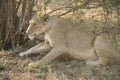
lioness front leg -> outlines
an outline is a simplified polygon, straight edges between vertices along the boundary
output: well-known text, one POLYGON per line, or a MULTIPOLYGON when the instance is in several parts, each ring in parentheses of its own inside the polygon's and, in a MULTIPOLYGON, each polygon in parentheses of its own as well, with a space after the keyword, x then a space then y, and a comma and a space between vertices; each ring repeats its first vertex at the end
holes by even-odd
POLYGON ((37 45, 24 52, 22 52, 18 55, 22 57, 23 57, 23 56, 37 53, 46 52, 44 51, 49 52, 51 50, 51 46, 48 44, 41 43, 37 45))
POLYGON ((64 53, 67 53, 67 48, 62 48, 64 47, 60 48, 62 47, 58 48, 54 48, 44 57, 39 61, 35 62, 29 64, 29 67, 38 67, 42 65, 46 64, 50 62, 59 56, 64 53))
POLYGON ((107 58, 99 57, 99 59, 95 61, 90 60, 86 61, 86 64, 90 66, 102 66, 100 65, 104 66, 102 65, 107 65, 108 58, 107 60, 107 58))

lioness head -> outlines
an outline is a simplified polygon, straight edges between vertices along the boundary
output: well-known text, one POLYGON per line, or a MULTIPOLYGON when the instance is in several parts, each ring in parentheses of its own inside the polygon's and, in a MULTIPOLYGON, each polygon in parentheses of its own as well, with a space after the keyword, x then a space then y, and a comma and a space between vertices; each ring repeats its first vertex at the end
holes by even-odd
POLYGON ((43 33, 43 24, 42 23, 37 16, 33 16, 31 20, 29 21, 29 25, 26 31, 26 33, 28 36, 30 40, 32 40, 39 34, 43 33))
POLYGON ((36 36, 49 30, 54 24, 56 20, 57 16, 44 16, 44 17, 40 19, 36 16, 32 17, 33 18, 29 21, 29 25, 26 31, 27 36, 28 34, 29 39, 33 40, 36 36))

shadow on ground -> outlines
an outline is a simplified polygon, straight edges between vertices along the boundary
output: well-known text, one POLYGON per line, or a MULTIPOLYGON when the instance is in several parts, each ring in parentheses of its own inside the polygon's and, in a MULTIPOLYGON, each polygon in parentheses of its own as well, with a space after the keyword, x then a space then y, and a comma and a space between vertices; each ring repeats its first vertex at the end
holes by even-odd
POLYGON ((64 60, 64 58, 63 57, 55 60, 49 64, 47 65, 41 66, 40 68, 30 69, 26 68, 26 67, 30 62, 39 60, 42 57, 40 56, 31 56, 27 57, 27 56, 24 58, 20 58, 16 53, 12 51, 4 52, 1 51, 0 54, 0 80, 120 80, 120 64, 117 63, 106 66, 98 67, 92 67, 85 65, 83 61, 80 61, 75 59, 69 58, 64 60))

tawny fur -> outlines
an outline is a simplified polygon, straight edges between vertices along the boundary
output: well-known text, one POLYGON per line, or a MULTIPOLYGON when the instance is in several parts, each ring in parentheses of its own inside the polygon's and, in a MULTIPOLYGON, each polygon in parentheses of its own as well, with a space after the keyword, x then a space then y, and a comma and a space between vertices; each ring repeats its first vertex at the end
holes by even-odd
MULTIPOLYGON (((43 31, 45 34, 45 40, 46 44, 48 42, 45 47, 45 51, 47 48, 50 52, 44 57, 39 61, 35 63, 41 65, 42 65, 50 62, 59 56, 59 55, 67 53, 68 54, 69 54, 75 58, 86 61, 86 64, 92 65, 93 66, 104 65, 110 62, 115 61, 120 61, 120 56, 115 50, 112 46, 111 42, 110 42, 103 37, 101 36, 96 36, 93 34, 88 33, 84 31, 84 30, 80 28, 80 25, 74 25, 70 23, 67 19, 58 17, 56 16, 49 16, 47 20, 42 23, 36 18, 31 19, 30 24, 26 32, 27 34, 28 32, 28 36, 35 36, 42 33, 43 31), (47 46, 49 47, 46 47, 47 46)), ((35 51, 30 49, 31 50, 27 50, 32 52, 26 52, 20 53, 20 56, 23 56, 29 54, 35 53, 35 51)), ((39 46, 36 48, 40 48, 39 46)), ((42 50, 44 51, 43 47, 42 50)))

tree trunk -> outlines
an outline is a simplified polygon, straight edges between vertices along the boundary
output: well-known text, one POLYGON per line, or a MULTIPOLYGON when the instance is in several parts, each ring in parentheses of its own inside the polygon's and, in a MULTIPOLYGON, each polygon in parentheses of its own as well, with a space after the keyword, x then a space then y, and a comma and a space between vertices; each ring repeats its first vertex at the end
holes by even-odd
POLYGON ((16 0, 0 0, 0 45, 2 48, 6 48, 7 49, 11 47, 15 47, 17 44, 19 38, 17 37, 20 37, 16 35, 19 33, 17 33, 19 29, 18 23, 19 25, 19 19, 17 15, 16 2, 16 0))
POLYGON ((21 35, 23 39, 23 35, 20 34, 22 30, 23 31, 24 31, 28 25, 29 20, 32 15, 33 11, 32 13, 32 9, 34 5, 34 0, 30 1, 32 0, 0 0, 0 48, 4 49, 8 49, 16 47, 21 41, 20 40, 21 35), (21 12, 20 10, 21 8, 21 12), (23 7, 20 7, 21 6, 23 7))

